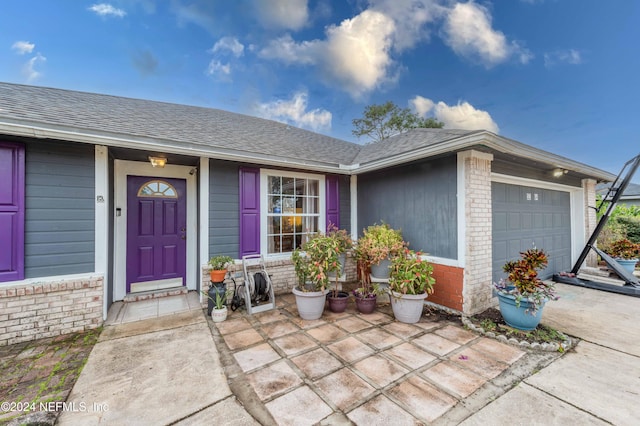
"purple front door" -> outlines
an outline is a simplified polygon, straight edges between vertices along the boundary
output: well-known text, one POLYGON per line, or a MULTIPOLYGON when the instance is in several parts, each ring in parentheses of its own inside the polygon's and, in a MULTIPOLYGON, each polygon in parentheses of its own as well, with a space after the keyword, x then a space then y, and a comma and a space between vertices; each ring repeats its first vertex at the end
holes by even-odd
POLYGON ((165 284, 174 282, 179 285, 186 285, 186 181, 182 179, 175 179, 129 176, 127 177, 127 293, 131 292, 131 285, 151 281, 160 281, 165 284))

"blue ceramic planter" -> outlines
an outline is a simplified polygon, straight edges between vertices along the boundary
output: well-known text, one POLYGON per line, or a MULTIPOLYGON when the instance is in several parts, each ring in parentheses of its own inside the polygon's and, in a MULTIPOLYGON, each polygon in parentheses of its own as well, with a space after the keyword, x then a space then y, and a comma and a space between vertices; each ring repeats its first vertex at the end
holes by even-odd
POLYGON ((509 294, 497 293, 501 313, 506 323, 510 326, 521 330, 528 331, 533 330, 537 327, 541 320, 544 303, 534 315, 526 311, 531 307, 529 301, 525 300, 521 300, 519 308, 516 304, 515 297, 509 294))
POLYGON ((633 274, 635 267, 638 262, 638 259, 625 259, 617 258, 616 261, 624 268, 630 273, 633 274))

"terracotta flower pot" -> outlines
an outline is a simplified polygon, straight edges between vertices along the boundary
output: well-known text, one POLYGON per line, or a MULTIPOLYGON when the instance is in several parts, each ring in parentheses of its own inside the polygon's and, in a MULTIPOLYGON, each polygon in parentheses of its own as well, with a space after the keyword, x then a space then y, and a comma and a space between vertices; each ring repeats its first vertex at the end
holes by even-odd
POLYGON ((225 278, 227 271, 228 270, 211 270, 210 273, 210 278, 212 282, 216 283, 223 282, 225 278))

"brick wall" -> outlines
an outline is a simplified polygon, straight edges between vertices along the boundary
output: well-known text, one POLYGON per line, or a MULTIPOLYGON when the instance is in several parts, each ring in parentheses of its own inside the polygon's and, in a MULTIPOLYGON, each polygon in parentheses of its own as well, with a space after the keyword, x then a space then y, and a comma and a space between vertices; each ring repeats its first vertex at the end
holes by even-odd
POLYGON ((433 267, 433 276, 436 281, 434 288, 434 293, 428 296, 427 300, 434 303, 459 311, 463 311, 463 295, 464 269, 457 267, 443 265, 432 263, 433 267))
MULTIPOLYGON (((266 260, 265 265, 266 269, 270 276, 274 289, 275 295, 289 293, 299 283, 291 260, 290 258, 279 260, 266 260)), ((349 282, 357 280, 357 274, 355 260, 348 252, 345 270, 346 276, 345 282, 349 282)), ((236 264, 229 267, 230 273, 235 277, 236 285, 240 285, 244 283, 244 276, 242 264, 236 264)), ((210 285, 209 266, 202 267, 201 287, 206 293, 210 285)), ((207 299, 204 295, 201 299, 203 306, 207 304, 207 299)), ((258 269, 254 268, 250 272, 257 272, 258 269)), ((227 289, 234 285, 227 284, 227 289)))
POLYGON ((470 314, 480 312, 493 305, 491 288, 492 272, 492 216, 491 193, 491 167, 492 155, 471 150, 459 153, 458 158, 462 162, 464 182, 465 250, 464 280, 463 297, 463 313, 470 314))
MULTIPOLYGON (((582 186, 584 193, 585 230, 585 243, 587 242, 597 225, 596 210, 590 207, 596 207, 596 181, 592 179, 582 179, 582 186)), ((597 262, 598 262, 596 253, 592 250, 590 250, 585 261, 584 266, 593 267, 597 267, 597 262)))
POLYGON ((81 279, 53 281, 44 283, 40 282, 26 285, 0 287, 0 346, 2 346, 75 332, 80 332, 99 327, 103 321, 103 277, 89 277, 81 279))

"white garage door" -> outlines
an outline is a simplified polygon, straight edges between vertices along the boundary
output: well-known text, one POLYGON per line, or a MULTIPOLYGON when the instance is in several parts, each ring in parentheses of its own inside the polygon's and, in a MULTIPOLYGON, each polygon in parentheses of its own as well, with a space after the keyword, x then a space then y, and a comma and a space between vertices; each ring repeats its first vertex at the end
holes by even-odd
POLYGON ((541 278, 548 278, 554 273, 571 270, 571 227, 570 194, 566 192, 509 184, 492 182, 492 208, 493 219, 492 223, 493 245, 493 280, 496 282, 507 275, 502 270, 502 266, 508 261, 518 259, 519 253, 533 247, 542 249, 549 254, 549 266, 540 274, 541 278))

